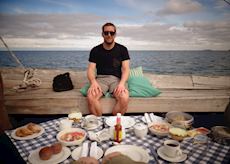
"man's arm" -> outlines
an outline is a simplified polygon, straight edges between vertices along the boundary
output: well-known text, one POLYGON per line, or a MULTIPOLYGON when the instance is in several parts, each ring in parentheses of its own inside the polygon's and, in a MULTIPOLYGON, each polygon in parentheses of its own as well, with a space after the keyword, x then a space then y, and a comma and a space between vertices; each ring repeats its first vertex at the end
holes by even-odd
POLYGON ((122 61, 122 69, 121 67, 122 72, 121 79, 117 87, 115 88, 114 93, 114 94, 118 95, 121 94, 121 93, 126 91, 125 84, 129 77, 129 70, 130 72, 129 64, 129 60, 126 60, 122 61))
POLYGON ((95 73, 96 67, 96 63, 90 62, 88 66, 87 72, 87 76, 90 83, 90 88, 89 88, 87 93, 89 94, 90 93, 93 95, 95 95, 99 93, 100 92, 102 92, 102 90, 99 84, 97 83, 95 73))
POLYGON ((88 66, 87 72, 87 76, 90 83, 90 84, 94 83, 95 79, 96 81, 95 73, 96 67, 96 63, 90 62, 88 66))
POLYGON ((124 60, 126 61, 122 61, 122 66, 121 71, 122 69, 122 74, 120 82, 120 84, 125 85, 125 84, 129 77, 130 68, 129 67, 129 61, 131 60, 124 60))

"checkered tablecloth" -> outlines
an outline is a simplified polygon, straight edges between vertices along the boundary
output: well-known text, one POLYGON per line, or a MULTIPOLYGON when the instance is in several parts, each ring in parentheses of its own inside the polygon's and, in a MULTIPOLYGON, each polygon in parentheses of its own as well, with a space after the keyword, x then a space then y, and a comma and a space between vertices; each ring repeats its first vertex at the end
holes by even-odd
MULTIPOLYGON (((200 163, 220 164, 229 163, 230 159, 230 146, 223 145, 210 141, 208 145, 195 145, 188 141, 182 141, 181 146, 183 152, 187 153, 188 157, 183 163, 189 164, 200 163)), ((45 129, 45 132, 40 136, 34 139, 22 141, 20 140, 16 140, 11 137, 11 131, 5 131, 5 132, 11 140, 18 150, 23 159, 28 163, 28 157, 31 151, 37 149, 37 148, 46 146, 51 144, 57 142, 56 136, 58 132, 56 125, 62 118, 57 119, 41 123, 40 125, 45 129)), ((150 147, 154 147, 156 149, 162 146, 164 141, 169 138, 167 137, 163 138, 159 138, 149 133, 144 139, 137 138, 132 130, 128 130, 126 134, 126 138, 122 142, 123 144, 134 145, 140 146, 146 150, 147 150, 150 156, 150 160, 149 163, 152 164, 156 163, 150 151, 150 147)), ((103 149, 101 150, 106 150, 113 145, 112 141, 105 141, 97 145, 103 149)), ((144 116, 130 116, 135 118, 136 123, 138 122, 142 122, 141 118, 144 116)), ((108 126, 104 122, 104 127, 103 125, 94 131, 99 131, 108 126)), ((70 157, 66 160, 61 163, 69 163, 74 160, 70 157)), ((158 157, 160 163, 168 163, 168 162, 158 157)), ((73 151, 77 146, 68 147, 73 151)), ((100 119, 103 123, 106 117, 101 117, 100 119)), ((80 124, 74 124, 74 127, 80 127, 80 124)))

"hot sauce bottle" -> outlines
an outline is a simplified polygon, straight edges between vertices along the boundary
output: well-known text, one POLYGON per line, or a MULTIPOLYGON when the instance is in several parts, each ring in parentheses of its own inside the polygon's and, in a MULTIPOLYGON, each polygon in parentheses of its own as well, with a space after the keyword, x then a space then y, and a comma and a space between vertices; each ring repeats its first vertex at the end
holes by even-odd
POLYGON ((117 113, 116 124, 114 127, 114 141, 120 143, 122 139, 122 132, 121 117, 121 113, 117 113))

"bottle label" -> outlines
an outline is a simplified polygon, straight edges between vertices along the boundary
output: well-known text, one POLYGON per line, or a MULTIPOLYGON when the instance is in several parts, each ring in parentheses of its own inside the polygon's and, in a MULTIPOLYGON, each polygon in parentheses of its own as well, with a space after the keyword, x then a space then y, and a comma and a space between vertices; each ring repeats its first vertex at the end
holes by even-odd
POLYGON ((120 142, 122 139, 122 131, 118 131, 114 130, 114 139, 116 142, 120 142))

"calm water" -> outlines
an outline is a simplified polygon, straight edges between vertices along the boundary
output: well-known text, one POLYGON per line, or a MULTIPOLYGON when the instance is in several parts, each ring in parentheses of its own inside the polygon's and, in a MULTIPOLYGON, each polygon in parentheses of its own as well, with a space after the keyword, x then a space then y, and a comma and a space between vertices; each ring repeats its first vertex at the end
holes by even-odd
MULTIPOLYGON (((184 74, 207 75, 230 75, 230 51, 130 51, 131 63, 131 67, 142 66, 144 71, 153 73, 158 74, 184 74)), ((26 67, 41 68, 71 68, 77 70, 86 70, 88 62, 89 51, 13 51, 19 59, 26 67)), ((0 67, 13 67, 17 66, 13 59, 9 56, 7 51, 0 51, 0 67)))

